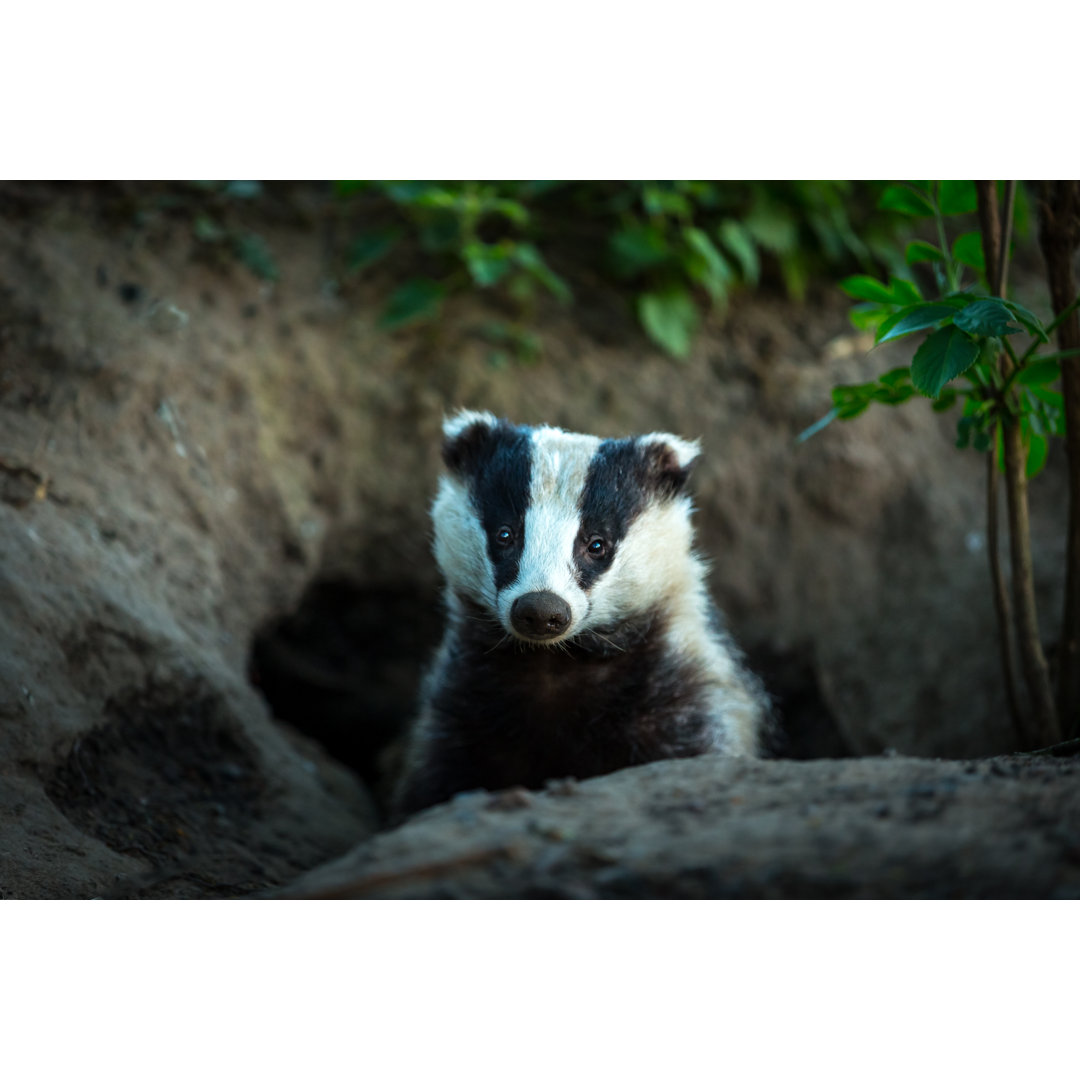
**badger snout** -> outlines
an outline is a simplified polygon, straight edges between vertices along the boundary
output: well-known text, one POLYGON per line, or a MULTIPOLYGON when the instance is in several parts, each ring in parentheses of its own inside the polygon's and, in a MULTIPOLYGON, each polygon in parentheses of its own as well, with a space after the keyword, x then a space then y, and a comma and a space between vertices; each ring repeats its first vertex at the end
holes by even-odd
POLYGON ((513 629, 523 637, 533 640, 542 641, 560 636, 567 628, 571 621, 571 610, 567 602, 555 593, 548 591, 534 591, 518 597, 511 606, 510 619, 513 629))

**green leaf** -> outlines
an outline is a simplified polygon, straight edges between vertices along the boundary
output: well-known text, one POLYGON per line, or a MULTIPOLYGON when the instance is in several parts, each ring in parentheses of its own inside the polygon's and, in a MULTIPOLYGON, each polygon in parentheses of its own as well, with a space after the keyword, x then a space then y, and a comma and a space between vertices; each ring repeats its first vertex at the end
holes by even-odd
POLYGON ((511 242, 504 241, 497 244, 489 244, 476 241, 465 245, 462 254, 474 282, 481 287, 490 287, 502 279, 511 267, 511 257, 516 246, 511 242))
POLYGON ((924 241, 916 240, 908 243, 905 252, 905 260, 909 266, 918 262, 936 262, 944 260, 944 255, 939 247, 924 241))
POLYGON ((768 251, 778 255, 791 251, 798 245, 798 228, 792 215, 787 209, 760 198, 744 221, 744 225, 757 244, 768 251))
POLYGON ((903 366, 891 370, 880 377, 877 381, 860 384, 835 386, 832 391, 832 399, 840 419, 849 419, 860 413, 873 402, 894 406, 904 402, 914 395, 915 390, 910 381, 910 368, 903 366))
POLYGON ((512 353, 519 361, 531 363, 538 359, 543 351, 540 339, 533 333, 505 320, 497 319, 482 324, 479 328, 480 336, 489 343, 498 347, 490 356, 508 356, 512 353))
POLYGON ((949 215, 975 212, 977 208, 977 194, 974 181, 970 180, 945 180, 941 182, 938 201, 942 214, 949 215))
POLYGON ((688 356, 699 321, 699 313, 689 293, 682 288, 672 288, 661 292, 644 293, 638 299, 638 312, 642 325, 651 339, 671 355, 684 359, 688 356))
POLYGON ((879 328, 875 341, 876 345, 908 334, 934 326, 943 319, 952 317, 955 313, 955 307, 935 302, 922 302, 904 308, 888 319, 879 328))
POLYGON ((757 285, 760 274, 760 262, 756 245, 748 230, 738 221, 727 219, 718 227, 718 235, 721 242, 738 260, 744 281, 751 286, 757 285))
POLYGON ((233 180, 226 183, 224 190, 224 194, 229 197, 240 200, 248 200, 257 198, 263 193, 262 181, 242 180, 233 180))
POLYGON ((1045 385, 1035 385, 1028 388, 1030 393, 1056 410, 1062 410, 1064 406, 1064 396, 1062 392, 1047 389, 1045 385))
POLYGON ((979 297, 974 296, 970 291, 964 290, 965 291, 955 292, 938 298, 937 302, 948 305, 959 311, 979 297))
POLYGON ((924 217, 933 216, 934 208, 932 204, 924 195, 905 185, 897 184, 888 186, 883 193, 878 204, 879 208, 891 210, 911 216, 924 217))
POLYGON ((496 213, 507 218, 515 224, 522 226, 528 225, 529 213, 526 207, 517 201, 506 199, 495 199, 482 203, 482 212, 496 213))
POLYGON ((419 229, 418 234, 420 245, 424 251, 432 253, 449 253, 459 251, 462 241, 462 232, 460 219, 450 214, 439 213, 431 220, 424 222, 419 229))
POLYGON ((683 219, 691 218, 692 210, 689 202, 685 196, 675 191, 650 184, 645 186, 642 196, 644 208, 649 215, 663 216, 668 215, 683 219))
POLYGON ((371 185, 373 181, 350 181, 338 180, 333 182, 334 192, 336 196, 340 198, 347 197, 371 185))
POLYGON ((849 320, 856 329, 862 331, 876 331, 878 327, 892 315, 892 306, 888 305, 872 303, 861 303, 854 306, 849 313, 849 320))
POLYGON ((997 337, 1020 332, 1018 328, 1008 326, 1013 318, 1012 314, 999 299, 991 298, 977 300, 956 313, 953 320, 955 326, 972 335, 982 337, 997 337))
POLYGON ((537 248, 532 243, 520 242, 514 246, 513 257, 517 264, 562 302, 567 304, 572 298, 572 292, 564 280, 550 268, 537 248))
POLYGON ((916 393, 915 388, 910 385, 891 387, 878 385, 874 388, 871 394, 872 401, 892 406, 901 404, 910 399, 916 393))
POLYGON ((226 230, 206 215, 201 215, 194 220, 192 228, 195 238, 201 242, 208 243, 218 243, 226 239, 228 234, 226 230))
POLYGON ((986 270, 981 232, 977 231, 972 231, 960 235, 954 242, 952 248, 952 253, 955 260, 984 274, 986 270))
POLYGON ((878 381, 885 386, 890 387, 898 387, 910 382, 911 374, 909 365, 899 367, 895 368, 880 376, 878 381))
POLYGON ((362 233, 357 236, 349 250, 346 267, 350 273, 360 270, 372 265, 384 257, 396 246, 402 235, 400 229, 389 227, 362 233))
POLYGON ((1040 435, 1064 435, 1066 426, 1063 410, 1055 404, 1042 400, 1041 387, 1023 387, 1021 399, 1023 410, 1031 431, 1040 435))
POLYGON ((413 203, 429 204, 432 197, 442 201, 442 205, 453 205, 456 196, 442 188, 438 182, 430 181, 383 181, 378 183, 386 197, 395 203, 407 205, 413 203))
MULTIPOLYGON (((414 203, 418 206, 426 208, 446 211, 463 216, 471 210, 475 211, 475 202, 470 203, 469 197, 437 186, 433 186, 411 194, 399 190, 397 201, 407 204, 414 203)), ((400 185, 395 185, 396 188, 400 189, 400 185)))
POLYGON ((418 278, 405 283, 392 294, 383 311, 380 321, 382 327, 388 329, 397 328, 434 318, 439 312, 445 295, 444 286, 428 279, 418 278))
POLYGON ((635 224, 619 230, 610 238, 609 245, 616 273, 627 278, 633 277, 666 261, 672 254, 666 238, 662 231, 653 225, 635 224))
POLYGON ((1062 436, 1066 435, 1066 420, 1063 407, 1063 394, 1057 391, 1048 390, 1045 386, 1028 386, 1023 388, 1026 410, 1029 416, 1039 418, 1041 429, 1038 433, 1062 436))
POLYGON ((958 420, 957 427, 957 437, 955 445, 957 449, 966 449, 970 446, 973 429, 978 418, 971 416, 963 416, 958 420))
POLYGON ((876 393, 880 388, 875 382, 860 384, 835 386, 832 390, 831 395, 838 418, 844 420, 853 419, 865 411, 876 398, 876 393))
POLYGON ((917 286, 907 280, 895 277, 890 277, 890 288, 894 304, 913 304, 922 300, 922 296, 917 286))
POLYGON ((1000 301, 1012 312, 1017 322, 1021 323, 1030 334, 1045 343, 1049 341, 1048 335, 1041 321, 1028 309, 1015 301, 1007 300, 1000 301))
POLYGON ((893 303, 893 294, 889 287, 868 275, 854 275, 846 278, 839 283, 839 287, 853 299, 871 301, 881 303, 893 303))
POLYGON ((704 287, 714 302, 723 296, 733 276, 733 271, 706 233, 696 227, 688 226, 682 230, 684 239, 693 254, 687 262, 687 270, 690 276, 704 287))
POLYGON ((779 256, 780 267, 786 290, 789 296, 799 302, 804 300, 811 276, 810 267, 804 253, 798 250, 793 250, 779 256))
POLYGON ((977 360, 980 345, 954 326, 946 326, 932 333, 922 344, 916 352, 911 367, 913 384, 923 393, 935 399, 947 383, 968 369, 977 360))
POLYGON ((259 234, 248 232, 236 235, 233 239, 233 248, 240 261, 259 278, 266 281, 276 281, 279 277, 278 269, 268 246, 265 241, 259 234))
POLYGON ((862 414, 869 406, 873 401, 869 396, 865 398, 853 399, 843 406, 837 408, 837 417, 842 420, 850 420, 855 418, 862 414))
POLYGON ((932 409, 936 412, 943 412, 947 411, 953 407, 957 399, 957 391, 951 387, 945 387, 942 392, 939 398, 932 403, 932 409))

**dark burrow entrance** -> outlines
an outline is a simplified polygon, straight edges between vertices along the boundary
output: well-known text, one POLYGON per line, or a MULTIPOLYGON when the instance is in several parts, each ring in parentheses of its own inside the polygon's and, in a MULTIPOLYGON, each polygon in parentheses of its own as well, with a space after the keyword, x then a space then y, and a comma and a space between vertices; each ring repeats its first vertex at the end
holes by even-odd
MULTIPOLYGON (((259 629, 252 643, 249 673, 277 719, 319 742, 334 757, 364 779, 385 812, 396 763, 395 752, 414 709, 422 675, 442 632, 442 605, 438 595, 408 582, 365 588, 343 579, 318 579, 309 586, 296 611, 276 618, 259 629)), ((823 698, 809 657, 797 652, 781 652, 766 647, 748 650, 748 662, 764 681, 775 707, 779 722, 768 749, 772 756, 799 759, 850 756, 850 752, 823 698)))
POLYGON ((415 706, 420 678, 442 632, 442 607, 438 595, 408 583, 364 588, 343 579, 316 579, 306 590, 297 609, 264 625, 254 636, 249 663, 249 677, 266 699, 275 717, 319 742, 334 757, 363 778, 381 804, 385 804, 395 742, 400 738, 415 706))

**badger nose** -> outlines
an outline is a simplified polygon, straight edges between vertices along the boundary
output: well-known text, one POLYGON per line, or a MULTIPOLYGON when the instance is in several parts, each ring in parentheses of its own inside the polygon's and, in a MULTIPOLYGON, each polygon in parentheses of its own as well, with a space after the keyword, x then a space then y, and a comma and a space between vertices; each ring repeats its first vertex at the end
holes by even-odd
POLYGON ((510 618, 513 628, 522 636, 537 640, 552 638, 561 634, 571 622, 571 612, 569 606, 560 596, 548 591, 538 591, 525 594, 517 598, 511 606, 510 618))

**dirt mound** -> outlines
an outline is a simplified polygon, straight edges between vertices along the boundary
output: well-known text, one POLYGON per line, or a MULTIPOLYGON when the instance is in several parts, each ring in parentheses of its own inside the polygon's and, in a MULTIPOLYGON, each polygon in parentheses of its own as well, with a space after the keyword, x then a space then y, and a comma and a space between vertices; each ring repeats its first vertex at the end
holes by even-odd
POLYGON ((753 762, 701 758, 648 765, 576 784, 559 781, 541 792, 466 793, 303 878, 282 895, 321 898, 747 899, 752 898, 1080 898, 1080 765, 1074 760, 1008 758, 962 763, 892 757, 849 761, 753 762))

